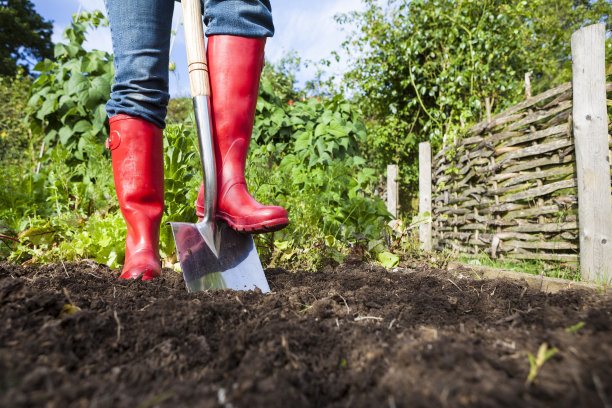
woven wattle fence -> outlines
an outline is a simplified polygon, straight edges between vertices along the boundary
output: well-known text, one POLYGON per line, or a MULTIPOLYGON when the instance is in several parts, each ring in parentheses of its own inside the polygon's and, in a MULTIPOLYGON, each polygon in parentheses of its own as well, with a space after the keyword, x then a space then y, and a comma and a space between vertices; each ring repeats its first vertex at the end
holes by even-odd
POLYGON ((606 83, 605 64, 605 24, 597 23, 580 29, 571 35, 572 65, 572 81, 532 97, 526 74, 526 100, 492 117, 487 99, 487 119, 467 130, 462 138, 431 157, 430 142, 419 143, 419 214, 426 220, 431 214, 431 222, 424 222, 419 228, 419 237, 424 251, 450 249, 456 252, 472 255, 487 254, 491 257, 556 261, 579 266, 582 279, 612 285, 612 236, 611 151, 612 83, 606 83))
MULTIPOLYGON (((479 123, 467 131, 466 137, 436 154, 432 162, 432 215, 433 245, 436 250, 450 249, 469 254, 485 253, 492 257, 547 260, 576 263, 579 257, 576 165, 572 127, 572 84, 567 83, 533 97, 497 115, 479 123)), ((610 82, 605 89, 610 100, 612 87, 610 82)))

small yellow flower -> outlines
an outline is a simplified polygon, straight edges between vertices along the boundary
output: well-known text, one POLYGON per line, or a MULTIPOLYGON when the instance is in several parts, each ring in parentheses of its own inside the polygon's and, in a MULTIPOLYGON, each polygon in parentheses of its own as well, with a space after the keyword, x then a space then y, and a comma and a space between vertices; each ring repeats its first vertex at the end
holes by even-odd
POLYGON ((0 135, 1 138, 6 138, 8 135, 4 130, 0 135))

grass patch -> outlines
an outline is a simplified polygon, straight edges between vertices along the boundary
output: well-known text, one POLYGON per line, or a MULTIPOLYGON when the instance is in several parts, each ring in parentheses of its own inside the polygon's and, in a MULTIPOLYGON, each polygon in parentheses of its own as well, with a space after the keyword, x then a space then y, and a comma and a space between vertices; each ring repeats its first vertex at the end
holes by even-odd
POLYGON ((575 281, 582 281, 577 264, 563 264, 547 262, 540 260, 499 259, 493 259, 485 253, 476 255, 462 255, 457 258, 458 262, 495 268, 536 275, 542 274, 546 277, 557 278, 575 281))

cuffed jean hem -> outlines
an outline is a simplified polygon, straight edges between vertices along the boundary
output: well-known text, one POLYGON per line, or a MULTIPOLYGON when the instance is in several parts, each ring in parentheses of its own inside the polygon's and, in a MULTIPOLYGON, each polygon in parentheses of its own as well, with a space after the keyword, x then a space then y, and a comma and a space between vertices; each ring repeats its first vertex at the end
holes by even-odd
POLYGON ((272 18, 270 0, 205 0, 204 21, 207 27, 205 36, 220 35, 231 35, 251 38, 272 37, 274 33, 274 27, 272 18))
MULTIPOLYGON (((230 35, 251 38, 272 37, 274 34, 274 28, 271 10, 270 0, 200 0, 202 10, 207 28, 205 32, 205 36, 220 35, 230 35)), ((182 0, 174 0, 179 2, 182 0)))

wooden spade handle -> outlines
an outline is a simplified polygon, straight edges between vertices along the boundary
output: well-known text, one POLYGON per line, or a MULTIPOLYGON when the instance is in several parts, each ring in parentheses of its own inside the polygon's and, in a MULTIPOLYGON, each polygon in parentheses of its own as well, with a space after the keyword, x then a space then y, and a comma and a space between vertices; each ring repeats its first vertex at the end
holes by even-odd
POLYGON ((204 39, 200 0, 182 0, 182 5, 185 35, 191 93, 192 97, 204 95, 204 96, 210 96, 210 86, 208 74, 208 69, 204 39))

